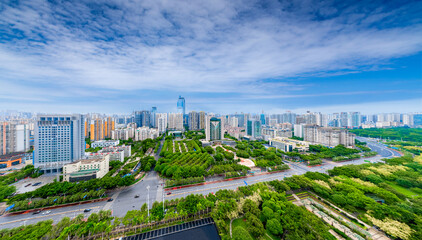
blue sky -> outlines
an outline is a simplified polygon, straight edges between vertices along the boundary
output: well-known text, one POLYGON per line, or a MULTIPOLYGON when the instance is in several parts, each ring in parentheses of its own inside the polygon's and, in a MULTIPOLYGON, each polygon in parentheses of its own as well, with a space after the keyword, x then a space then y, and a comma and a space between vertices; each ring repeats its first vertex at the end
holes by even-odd
POLYGON ((1 1, 0 6, 0 110, 13 109, 24 111, 49 112, 87 112, 124 113, 157 106, 159 111, 175 111, 178 95, 186 97, 187 110, 200 110, 223 113, 234 112, 283 112, 287 110, 302 112, 307 110, 326 112, 348 111, 375 112, 418 112, 422 110, 422 1, 270 1, 215 0, 211 1, 167 1, 163 0, 145 1, 54 1, 32 0, 28 1, 1 1))

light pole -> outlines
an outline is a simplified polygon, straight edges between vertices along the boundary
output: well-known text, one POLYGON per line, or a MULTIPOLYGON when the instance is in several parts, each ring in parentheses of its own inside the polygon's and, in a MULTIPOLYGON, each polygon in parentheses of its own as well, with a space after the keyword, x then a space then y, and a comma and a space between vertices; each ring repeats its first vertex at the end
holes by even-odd
POLYGON ((149 220, 149 216, 150 218, 149 211, 149 193, 150 187, 148 184, 147 188, 148 192, 147 205, 148 210, 147 208, 148 212, 148 222, 149 220))
POLYGON ((164 208, 164 186, 162 189, 162 194, 163 208, 163 217, 165 215, 164 208))

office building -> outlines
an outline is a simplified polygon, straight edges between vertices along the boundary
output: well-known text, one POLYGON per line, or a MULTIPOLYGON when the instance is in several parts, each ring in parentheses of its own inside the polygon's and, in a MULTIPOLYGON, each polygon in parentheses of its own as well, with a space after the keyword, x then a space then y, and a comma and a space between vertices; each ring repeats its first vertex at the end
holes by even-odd
POLYGON ((106 155, 107 156, 102 156, 91 159, 84 160, 80 160, 63 166, 63 180, 69 182, 73 182, 86 181, 92 179, 101 178, 105 176, 109 171, 109 165, 110 157, 106 155))
POLYGON ((264 113, 263 112, 260 116, 261 125, 266 125, 266 117, 264 113))
POLYGON ((222 120, 221 118, 211 117, 212 116, 207 116, 206 120, 205 131, 206 137, 206 141, 212 141, 219 140, 223 140, 224 136, 224 130, 222 120))
POLYGON ((261 136, 261 123, 260 121, 255 119, 252 119, 247 121, 247 126, 246 131, 248 136, 249 136, 253 139, 260 138, 261 136))
POLYGON ((30 132, 28 124, 22 124, 11 122, 0 122, 0 156, 12 153, 21 152, 27 152, 30 148, 30 132))
POLYGON ((144 111, 135 111, 134 114, 134 123, 138 124, 137 125, 137 127, 144 127, 142 126, 150 127, 151 125, 151 112, 147 110, 142 110, 144 111))
POLYGON ((186 107, 185 98, 181 96, 179 96, 177 103, 177 113, 181 113, 182 115, 183 125, 187 125, 188 124, 187 122, 186 107))
POLYGON ((77 114, 71 115, 41 115, 37 116, 35 128, 34 166, 37 168, 39 167, 46 172, 55 172, 63 167, 63 165, 68 164, 80 159, 84 156, 85 147, 84 130, 84 119, 83 115, 77 114))
POLYGON ((156 113, 157 115, 157 107, 152 107, 151 110, 151 127, 156 128, 157 128, 156 113))

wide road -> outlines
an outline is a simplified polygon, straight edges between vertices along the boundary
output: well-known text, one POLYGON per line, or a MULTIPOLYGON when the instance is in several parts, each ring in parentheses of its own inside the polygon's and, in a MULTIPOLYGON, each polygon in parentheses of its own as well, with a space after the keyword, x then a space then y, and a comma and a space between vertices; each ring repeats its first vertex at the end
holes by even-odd
MULTIPOLYGON (((358 140, 367 142, 368 147, 380 154, 372 158, 354 160, 340 163, 338 162, 324 161, 321 166, 308 167, 300 163, 285 162, 290 166, 289 170, 283 172, 263 175, 256 175, 251 177, 229 181, 216 182, 198 186, 174 190, 163 191, 163 180, 161 180, 156 172, 152 171, 139 182, 129 187, 117 190, 110 196, 115 199, 111 202, 100 202, 80 205, 51 210, 51 214, 45 215, 40 214, 32 215, 31 213, 13 216, 4 216, 0 217, 0 229, 17 227, 26 224, 32 224, 43 220, 52 219, 56 223, 65 216, 72 218, 77 215, 84 212, 83 210, 89 208, 94 212, 101 210, 112 210, 113 216, 123 217, 129 210, 139 209, 149 199, 150 208, 154 201, 162 201, 163 197, 169 200, 184 197, 190 194, 205 194, 214 193, 221 189, 234 189, 247 184, 253 184, 258 182, 269 181, 276 179, 280 180, 293 175, 300 175, 310 171, 326 173, 328 169, 349 164, 353 164, 357 165, 365 163, 365 160, 372 162, 380 162, 382 158, 388 158, 400 156, 398 153, 373 140, 359 137, 358 140), (149 197, 148 196, 147 186, 150 186, 149 197), (136 199, 135 195, 140 195, 136 199)), ((85 217, 90 214, 85 213, 85 217)))
POLYGON ((399 153, 388 148, 383 144, 382 143, 378 143, 376 139, 367 138, 361 137, 356 137, 356 139, 358 139, 360 141, 366 142, 368 147, 371 148, 372 151, 376 151, 382 158, 401 157, 399 153))

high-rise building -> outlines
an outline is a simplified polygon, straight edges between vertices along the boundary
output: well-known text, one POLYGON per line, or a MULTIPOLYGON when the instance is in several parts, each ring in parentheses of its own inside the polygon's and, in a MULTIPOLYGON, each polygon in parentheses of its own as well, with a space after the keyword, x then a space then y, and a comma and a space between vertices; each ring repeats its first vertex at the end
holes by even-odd
POLYGON ((110 118, 112 117, 108 117, 105 119, 104 128, 104 138, 111 138, 111 133, 115 128, 115 123, 114 119, 110 118))
POLYGON ((156 115, 157 111, 157 107, 152 107, 151 110, 151 127, 156 128, 157 128, 156 115))
POLYGON ((403 114, 402 119, 403 125, 411 127, 414 125, 414 118, 413 114, 403 114))
POLYGON ((322 127, 315 125, 305 125, 303 129, 303 135, 304 141, 308 141, 312 144, 320 144, 331 147, 334 147, 340 144, 346 147, 353 147, 355 143, 355 134, 350 133, 348 130, 340 128, 328 128, 322 127))
POLYGON ((200 113, 199 111, 199 128, 202 129, 200 130, 205 129, 206 116, 205 112, 201 111, 200 113))
MULTIPOLYGON (((104 131, 104 122, 102 119, 96 118, 98 119, 91 120, 90 129, 90 137, 91 141, 96 141, 101 140, 105 138, 104 131)), ((111 136, 111 133, 110 134, 111 136)))
POLYGON ((261 125, 266 125, 266 117, 264 113, 263 112, 260 116, 261 125))
POLYGON ((183 124, 183 114, 181 113, 169 113, 168 116, 168 128, 172 130, 182 130, 184 129, 183 124))
POLYGON ((137 125, 137 127, 144 127, 142 126, 150 127, 151 125, 151 112, 147 110, 142 110, 144 111, 135 111, 134 114, 134 121, 137 125))
POLYGON ((360 112, 350 112, 348 116, 348 127, 351 128, 356 128, 360 127, 361 123, 361 117, 360 112))
POLYGON ((340 127, 347 127, 348 125, 348 113, 346 112, 341 112, 340 115, 340 127))
POLYGON ((297 137, 303 138, 303 132, 304 124, 295 124, 294 127, 294 136, 297 137))
POLYGON ((239 126, 238 119, 239 118, 233 117, 230 119, 230 126, 233 127, 238 127, 239 126))
POLYGON ((205 131, 206 137, 206 141, 222 140, 224 137, 224 130, 222 120, 221 118, 211 117, 212 116, 207 116, 206 119, 205 131))
POLYGON ((183 115, 182 114, 183 120, 183 124, 186 125, 188 124, 187 121, 188 120, 186 115, 186 111, 185 98, 181 96, 179 96, 179 98, 177 102, 177 113, 182 113, 183 115))
POLYGON ((30 146, 30 133, 28 124, 22 124, 10 122, 0 122, 0 156, 5 155, 10 153, 21 152, 25 152, 29 150, 30 146))
POLYGON ((252 119, 247 121, 247 135, 252 137, 254 139, 260 137, 261 137, 261 123, 260 121, 255 119, 252 119))
POLYGON ((162 133, 166 131, 167 127, 167 114, 165 113, 160 113, 158 114, 157 115, 157 125, 159 133, 162 133))
POLYGON ((199 120, 200 117, 198 112, 193 111, 189 113, 189 130, 199 130, 199 126, 200 124, 199 120))
POLYGON ((37 116, 35 131, 34 164, 35 168, 39 167, 46 172, 54 172, 60 169, 65 165, 74 161, 80 159, 84 156, 85 147, 84 132, 84 119, 83 115, 77 114, 71 115, 41 115, 37 116))

